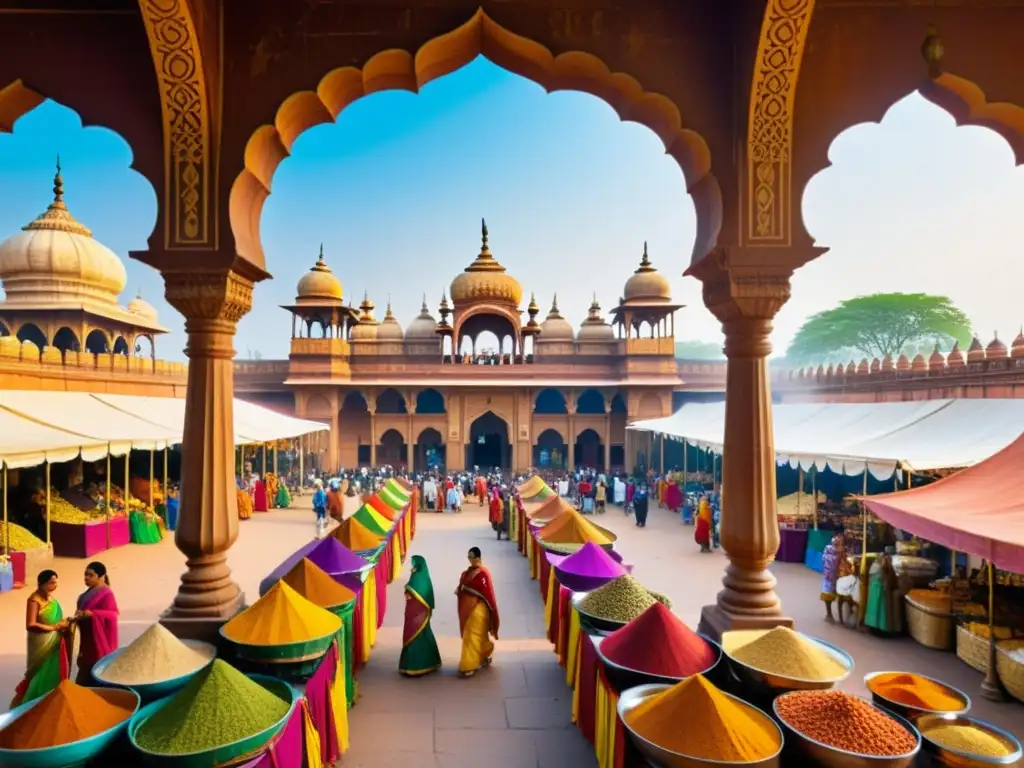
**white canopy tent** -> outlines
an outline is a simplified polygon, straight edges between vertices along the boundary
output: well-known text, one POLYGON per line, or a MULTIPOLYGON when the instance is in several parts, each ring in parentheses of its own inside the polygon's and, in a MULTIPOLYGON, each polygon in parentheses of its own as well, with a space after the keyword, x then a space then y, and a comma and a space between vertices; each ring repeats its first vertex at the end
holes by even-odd
MULTIPOLYGON (((67 461, 80 455, 84 460, 95 461, 107 455, 123 455, 129 450, 161 450, 182 441, 185 413, 185 399, 69 392, 0 391, 0 463, 10 468, 28 467, 43 463, 67 461)), ((330 429, 323 423, 284 416, 260 406, 235 399, 235 444, 261 443, 299 436, 330 429)))
MULTIPOLYGON (((922 470, 972 466, 1003 449, 1024 433, 1024 399, 942 399, 886 403, 814 403, 780 404, 772 406, 776 457, 794 467, 829 469, 854 476, 866 468, 879 479, 889 478, 898 467, 922 470)), ((655 433, 721 452, 724 440, 725 403, 688 404, 671 416, 632 423, 628 429, 655 433)))

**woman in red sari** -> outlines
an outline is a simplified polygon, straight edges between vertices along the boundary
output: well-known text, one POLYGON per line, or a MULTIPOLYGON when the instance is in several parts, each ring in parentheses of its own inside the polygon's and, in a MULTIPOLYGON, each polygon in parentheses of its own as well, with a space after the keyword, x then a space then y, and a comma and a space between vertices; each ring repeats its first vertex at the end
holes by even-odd
POLYGON ((475 492, 478 498, 479 506, 483 507, 487 497, 488 487, 487 480, 482 476, 477 475, 475 482, 475 492))
POLYGON ((498 640, 499 618, 492 577, 487 568, 483 566, 481 552, 478 547, 473 547, 468 551, 469 568, 461 574, 459 585, 456 590, 462 647, 458 670, 461 677, 469 677, 491 663, 494 647, 491 637, 498 640))
POLYGON ((81 637, 79 651, 76 684, 88 686, 94 684, 91 673, 96 662, 119 647, 118 622, 119 610, 109 583, 106 566, 99 561, 89 563, 85 570, 84 579, 87 589, 78 598, 75 622, 81 637))
POLYGON ((497 488, 492 488, 489 506, 489 521, 493 528, 497 533, 497 538, 500 542, 503 529, 507 531, 507 527, 504 524, 504 504, 497 488))
POLYGON ((266 486, 257 473, 253 476, 255 477, 253 496, 254 512, 268 512, 268 503, 266 486))

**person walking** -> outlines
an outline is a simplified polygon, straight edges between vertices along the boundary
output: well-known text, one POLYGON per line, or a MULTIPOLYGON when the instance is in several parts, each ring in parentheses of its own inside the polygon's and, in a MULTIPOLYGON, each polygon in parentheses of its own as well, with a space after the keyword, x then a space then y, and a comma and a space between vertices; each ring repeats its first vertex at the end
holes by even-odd
POLYGON ((323 483, 320 478, 316 478, 313 483, 315 489, 313 497, 313 507, 316 517, 316 538, 322 538, 325 532, 326 527, 327 505, 328 504, 327 495, 323 488, 323 483))

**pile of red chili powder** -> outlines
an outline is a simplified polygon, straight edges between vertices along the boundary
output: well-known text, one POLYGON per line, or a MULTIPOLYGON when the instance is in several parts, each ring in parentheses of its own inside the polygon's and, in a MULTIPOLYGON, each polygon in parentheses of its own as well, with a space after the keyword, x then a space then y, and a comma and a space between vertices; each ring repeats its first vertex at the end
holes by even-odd
POLYGON ((704 672, 716 662, 718 652, 701 637, 691 630, 662 603, 656 602, 641 615, 606 638, 601 643, 601 653, 606 659, 625 668, 661 677, 682 678, 704 672))

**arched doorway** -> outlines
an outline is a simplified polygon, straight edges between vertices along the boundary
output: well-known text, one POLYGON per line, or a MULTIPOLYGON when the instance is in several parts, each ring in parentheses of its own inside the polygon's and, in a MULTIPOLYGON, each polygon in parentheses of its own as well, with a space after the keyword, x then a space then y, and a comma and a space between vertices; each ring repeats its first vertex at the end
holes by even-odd
POLYGON ((110 344, 108 339, 104 332, 98 329, 94 329, 87 335, 85 345, 88 352, 94 354, 105 354, 110 352, 110 344))
POLYGON ((390 465, 396 467, 405 467, 408 462, 407 446, 401 433, 395 429, 389 429, 381 435, 377 451, 377 465, 390 465))
POLYGON ((540 434, 533 449, 533 466, 543 468, 565 468, 568 455, 567 447, 561 434, 556 429, 547 429, 540 434))
POLYGON ((599 435, 595 430, 589 428, 584 430, 577 436, 574 447, 574 467, 581 468, 604 470, 604 448, 599 435))
POLYGON ((338 416, 339 436, 339 464, 346 467, 368 466, 371 458, 371 429, 370 416, 366 401, 361 392, 353 390, 348 392, 344 399, 338 416))
POLYGON ((416 404, 415 402, 416 413, 422 415, 436 415, 445 413, 445 404, 443 395, 437 390, 432 388, 428 388, 419 392, 416 397, 416 404))
POLYGON ((491 411, 487 411, 475 420, 470 427, 469 442, 466 447, 466 468, 479 467, 483 469, 490 469, 494 468, 511 469, 511 450, 507 423, 501 418, 491 411))
POLYGON ((420 433, 415 446, 415 466, 417 470, 438 470, 443 471, 446 465, 446 449, 440 432, 433 428, 426 428, 420 433))
POLYGON ((115 341, 113 351, 114 355, 130 356, 130 349, 127 342, 123 336, 119 336, 115 341))

